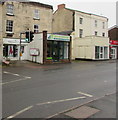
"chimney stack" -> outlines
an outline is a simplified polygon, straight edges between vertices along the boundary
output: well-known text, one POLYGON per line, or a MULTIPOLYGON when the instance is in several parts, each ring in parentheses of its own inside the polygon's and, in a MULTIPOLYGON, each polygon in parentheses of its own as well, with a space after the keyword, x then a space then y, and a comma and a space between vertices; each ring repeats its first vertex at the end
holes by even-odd
POLYGON ((58 9, 60 9, 65 8, 65 4, 60 4, 59 6, 58 4, 58 9))

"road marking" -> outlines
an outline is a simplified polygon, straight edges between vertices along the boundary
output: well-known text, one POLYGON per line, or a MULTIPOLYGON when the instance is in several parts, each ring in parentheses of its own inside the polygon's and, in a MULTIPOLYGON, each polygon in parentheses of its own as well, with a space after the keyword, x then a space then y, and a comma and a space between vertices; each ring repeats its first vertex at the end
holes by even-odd
POLYGON ((20 79, 8 82, 0 83, 1 84, 3 85, 16 82, 27 80, 29 80, 27 78, 24 78, 20 79))
POLYGON ((22 110, 10 116, 5 119, 6 120, 13 118, 26 111, 27 111, 33 107, 34 106, 30 106, 26 108, 25 108, 22 110))
POLYGON ((76 92, 83 95, 84 95, 88 97, 92 97, 94 96, 87 93, 80 92, 76 92))
POLYGON ((38 105, 50 104, 63 102, 75 100, 81 99, 85 99, 86 97, 83 96, 81 97, 72 98, 59 100, 52 101, 41 103, 36 104, 36 105, 40 106, 38 105))
POLYGON ((16 76, 22 77, 24 78, 20 78, 20 79, 7 82, 3 82, 3 84, 1 81, 0 85, 3 85, 11 83, 17 82, 25 80, 31 79, 31 77, 19 75, 19 74, 9 72, 5 71, 2 73, 9 74, 16 76))

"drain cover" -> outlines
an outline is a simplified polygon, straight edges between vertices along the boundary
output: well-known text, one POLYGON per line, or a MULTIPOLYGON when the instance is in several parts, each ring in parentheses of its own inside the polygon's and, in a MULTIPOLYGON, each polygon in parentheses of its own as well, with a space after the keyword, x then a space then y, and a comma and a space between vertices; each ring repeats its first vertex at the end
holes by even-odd
POLYGON ((100 111, 100 110, 87 106, 84 106, 80 107, 76 109, 66 113, 64 114, 73 118, 87 118, 100 111))

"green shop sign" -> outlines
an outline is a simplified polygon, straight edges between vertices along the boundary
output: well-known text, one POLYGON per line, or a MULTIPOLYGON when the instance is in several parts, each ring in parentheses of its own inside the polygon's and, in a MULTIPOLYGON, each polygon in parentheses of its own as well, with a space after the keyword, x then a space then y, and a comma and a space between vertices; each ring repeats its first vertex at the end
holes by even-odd
POLYGON ((53 34, 47 34, 47 40, 51 40, 62 41, 70 41, 70 36, 59 35, 53 34))

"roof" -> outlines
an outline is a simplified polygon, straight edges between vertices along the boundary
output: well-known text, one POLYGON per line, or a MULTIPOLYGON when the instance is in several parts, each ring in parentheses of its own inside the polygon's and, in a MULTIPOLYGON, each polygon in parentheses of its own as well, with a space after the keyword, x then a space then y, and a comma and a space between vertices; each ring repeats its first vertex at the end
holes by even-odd
POLYGON ((68 8, 64 8, 66 9, 74 12, 77 11, 75 12, 80 12, 85 14, 92 15, 105 18, 108 19, 107 17, 95 14, 91 13, 83 12, 84 11, 75 10, 68 8))
POLYGON ((118 28, 118 25, 115 25, 111 27, 110 26, 109 30, 116 28, 118 28))
POLYGON ((49 8, 49 9, 53 9, 53 6, 52 5, 44 4, 42 3, 29 0, 1 0, 0 3, 0 4, 8 1, 14 1, 24 3, 35 5, 42 7, 49 8))

